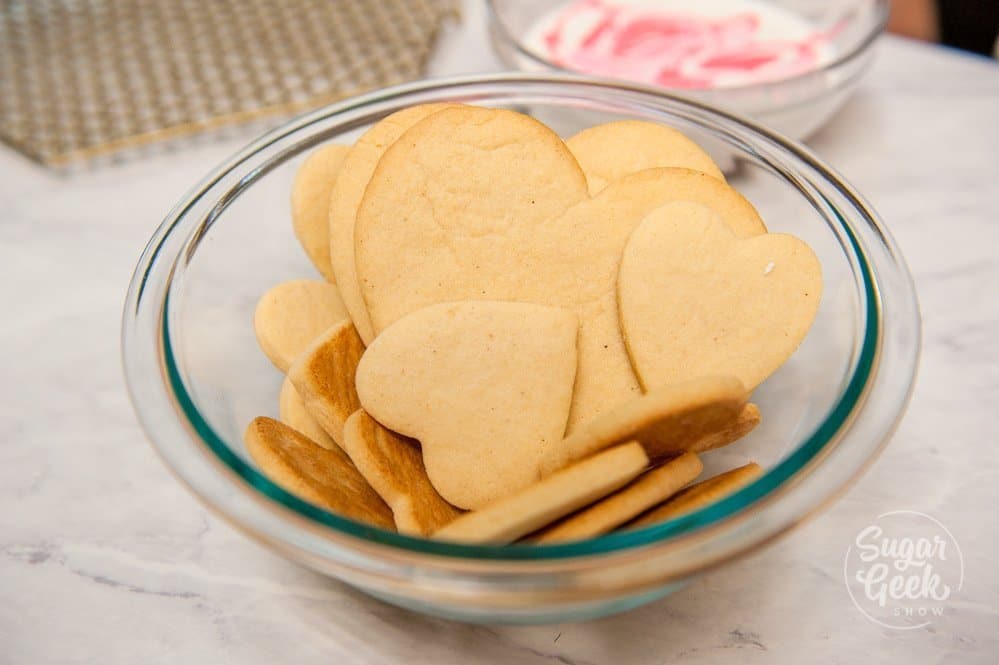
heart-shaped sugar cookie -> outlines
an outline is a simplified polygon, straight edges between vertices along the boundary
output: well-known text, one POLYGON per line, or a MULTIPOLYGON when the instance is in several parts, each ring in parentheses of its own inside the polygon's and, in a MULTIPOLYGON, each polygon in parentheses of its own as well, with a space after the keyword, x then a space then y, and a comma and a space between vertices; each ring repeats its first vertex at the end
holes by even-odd
POLYGON ((750 238, 738 238, 713 211, 695 203, 679 202, 658 209, 646 217, 630 237, 621 260, 618 289, 621 326, 635 371, 645 390, 713 374, 729 374, 739 379, 750 391, 784 363, 803 340, 817 312, 822 290, 821 268, 813 251, 803 241, 785 234, 768 234, 750 238))
POLYGON ((565 438, 554 455, 547 460, 549 466, 542 468, 542 475, 547 475, 575 461, 616 444, 628 441, 639 441, 652 461, 662 461, 686 451, 698 452, 726 445, 751 430, 760 419, 744 418, 748 393, 738 380, 729 376, 706 376, 694 380, 663 386, 609 409, 565 438))
POLYGON ((672 519, 717 502, 747 485, 763 474, 763 468, 754 461, 745 465, 723 473, 690 486, 673 496, 663 503, 623 526, 623 530, 642 528, 672 519))
POLYGON ((565 142, 586 175, 590 192, 595 195, 608 184, 625 176, 648 168, 663 167, 681 167, 703 172, 723 181, 725 176, 711 158, 700 146, 677 130, 656 123, 636 120, 622 120, 594 126, 577 133, 565 142))
POLYGON ((265 354, 280 371, 286 372, 302 352, 321 334, 335 324, 349 321, 349 316, 336 285, 321 281, 303 279, 278 284, 266 292, 257 303, 254 313, 254 328, 258 343, 265 354))
POLYGON ((325 448, 332 449, 338 445, 321 426, 309 412, 304 402, 287 375, 282 384, 279 394, 279 410, 280 422, 294 429, 308 438, 325 448))
POLYGON ((435 533, 434 538, 458 542, 501 545, 512 542, 604 497, 627 484, 648 467, 649 460, 641 446, 632 442, 608 449, 576 463, 487 505, 480 510, 465 513, 435 533))
POLYGON ((358 471, 346 454, 338 448, 325 449, 290 427, 270 418, 258 417, 251 422, 243 435, 247 450, 262 472, 275 483, 296 496, 351 519, 392 530, 394 525, 391 509, 371 487, 358 471))
POLYGON ((309 347, 301 353, 288 372, 288 377, 309 414, 338 446, 343 446, 343 424, 360 406, 354 383, 354 374, 365 348, 351 322, 346 320, 332 326, 313 341, 309 347))
POLYGON ((704 467, 695 453, 686 452, 645 473, 617 492, 561 521, 542 530, 534 539, 537 543, 553 543, 591 538, 606 533, 669 498, 698 476, 704 467))
MULTIPOLYGON (((373 339, 374 333, 358 283, 354 250, 354 233, 357 210, 368 182, 381 156, 410 127, 435 112, 458 105, 445 103, 431 103, 407 108, 386 117, 363 134, 354 146, 329 146, 318 151, 301 167, 292 196, 296 232, 316 266, 333 282, 335 273, 343 298, 360 335, 367 345, 373 339), (318 184, 325 186, 325 207, 321 224, 312 224, 315 208, 299 203, 312 200, 318 184), (339 177, 330 177, 335 158, 339 177)), ((627 120, 607 123, 583 130, 565 142, 586 175, 591 194, 601 190, 611 181, 638 171, 655 167, 682 167, 706 173, 724 181, 723 175, 710 157, 698 145, 676 130, 651 122, 627 120)))
POLYGON ((556 455, 565 430, 576 369, 578 320, 571 311, 531 304, 482 301, 437 304, 417 311, 384 330, 365 351, 356 371, 356 388, 362 407, 385 427, 420 441, 427 474, 441 496, 456 507, 473 509, 536 481, 549 458, 556 455))
POLYGON ((318 149, 310 155, 297 172, 291 194, 291 205, 293 229, 304 250, 318 271, 329 281, 335 280, 330 263, 329 220, 330 194, 344 159, 350 150, 350 145, 330 144, 318 149))
POLYGON ((430 114, 452 106, 444 102, 409 107, 388 116, 374 125, 361 136, 344 158, 338 175, 327 198, 328 239, 326 251, 343 299, 358 332, 365 344, 369 344, 374 335, 358 283, 354 255, 354 234, 356 213, 368 181, 382 154, 407 129, 430 114))
POLYGON ((579 362, 569 430, 641 392, 628 359, 617 318, 615 286, 621 253, 632 230, 649 212, 673 200, 699 201, 719 214, 740 237, 766 232, 754 208, 737 192, 718 179, 696 171, 677 168, 647 169, 616 181, 590 199, 584 173, 559 137, 535 119, 510 111, 461 106, 434 113, 410 128, 386 151, 370 179, 357 214, 355 233, 356 264, 361 287, 376 334, 407 314, 432 304, 466 299, 489 299, 528 302, 571 309, 580 317, 579 362))
POLYGON ((357 469, 392 510, 396 527, 400 533, 427 536, 458 517, 462 512, 444 501, 429 481, 418 444, 386 429, 362 409, 354 413, 344 424, 344 448, 357 469))

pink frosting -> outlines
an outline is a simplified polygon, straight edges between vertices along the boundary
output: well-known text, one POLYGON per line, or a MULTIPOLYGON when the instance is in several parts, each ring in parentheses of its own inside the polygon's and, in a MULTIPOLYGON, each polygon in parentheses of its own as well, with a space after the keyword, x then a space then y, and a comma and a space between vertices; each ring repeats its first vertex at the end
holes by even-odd
POLYGON ((817 66, 819 48, 827 37, 817 32, 802 40, 764 40, 759 37, 760 16, 748 11, 719 18, 644 9, 597 0, 579 0, 566 7, 542 37, 549 57, 558 66, 594 75, 621 78, 673 88, 708 88, 723 85, 781 79, 813 69, 817 66), (581 37, 569 39, 567 29, 580 20, 588 28, 581 37))

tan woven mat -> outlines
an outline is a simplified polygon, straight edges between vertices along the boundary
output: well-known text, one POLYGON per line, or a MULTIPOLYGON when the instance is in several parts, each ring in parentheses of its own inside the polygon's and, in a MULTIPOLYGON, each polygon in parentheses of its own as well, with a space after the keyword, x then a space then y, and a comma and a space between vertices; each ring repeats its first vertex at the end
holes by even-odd
POLYGON ((0 138, 31 158, 47 164, 58 164, 275 114, 308 108, 366 90, 419 77, 442 19, 457 12, 453 0, 0 0, 0 138))

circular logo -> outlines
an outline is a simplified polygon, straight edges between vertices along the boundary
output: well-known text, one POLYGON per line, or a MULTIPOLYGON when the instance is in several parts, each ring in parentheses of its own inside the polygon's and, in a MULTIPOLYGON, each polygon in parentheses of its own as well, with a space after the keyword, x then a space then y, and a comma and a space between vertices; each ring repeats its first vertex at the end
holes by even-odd
POLYGON ((905 630, 923 628, 946 612, 948 600, 962 588, 964 573, 962 553, 951 532, 939 521, 923 513, 905 510, 882 513, 868 526, 860 530, 846 552, 844 563, 844 578, 848 592, 855 606, 870 620, 884 627, 905 630))

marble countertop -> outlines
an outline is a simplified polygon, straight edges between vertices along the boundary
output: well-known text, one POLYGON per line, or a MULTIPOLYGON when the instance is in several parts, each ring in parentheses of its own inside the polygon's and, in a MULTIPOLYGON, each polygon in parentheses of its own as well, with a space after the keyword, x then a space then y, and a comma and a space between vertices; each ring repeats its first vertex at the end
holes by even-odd
MULTIPOLYGON (((588 623, 533 627, 465 626, 397 610, 287 562, 246 539, 207 513, 171 476, 142 436, 126 395, 119 362, 118 331, 124 291, 141 248, 162 216, 190 185, 249 137, 197 141, 183 149, 70 173, 51 173, 0 147, 0 305, 0 343, 6 350, 0 392, 0 663, 495 663, 609 665, 683 663, 987 663, 999 652, 999 575, 995 563, 999 538, 999 460, 993 411, 999 404, 999 222, 996 211, 999 176, 999 65, 943 49, 886 38, 876 64, 853 100, 810 144, 870 198, 895 235, 916 277, 926 334, 920 376, 908 414, 890 446, 864 478, 824 514, 776 544, 698 581, 666 599, 626 614, 588 623), (943 616, 919 631, 893 631, 871 623, 853 606, 843 583, 843 555, 859 530, 882 512, 897 509, 924 511, 948 526, 964 552, 965 582, 943 616)), ((463 27, 449 30, 431 65, 434 74, 491 70, 499 67, 483 46, 481 12, 470 11, 463 27)))

